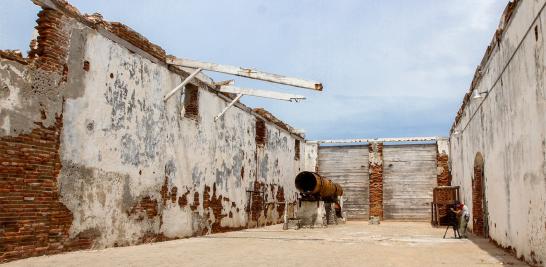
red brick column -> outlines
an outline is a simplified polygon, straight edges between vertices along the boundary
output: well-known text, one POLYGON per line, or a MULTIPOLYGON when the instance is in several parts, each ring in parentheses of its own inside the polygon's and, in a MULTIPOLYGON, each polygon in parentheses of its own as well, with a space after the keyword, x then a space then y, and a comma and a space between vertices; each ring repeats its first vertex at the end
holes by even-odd
MULTIPOLYGON (((439 139, 436 144, 437 146, 437 186, 447 186, 451 185, 451 181, 452 177, 449 168, 449 157, 448 153, 449 149, 449 144, 448 140, 444 139, 439 139)), ((446 190, 440 190, 436 193, 440 195, 438 195, 436 201, 443 201, 444 203, 449 202, 456 199, 456 195, 453 195, 454 191, 446 190)), ((438 218, 440 225, 445 222, 448 210, 446 205, 438 205, 438 218)))
POLYGON ((368 147, 369 151, 369 206, 370 204, 369 215, 372 216, 378 216, 383 220, 383 143, 370 143, 368 147))
POLYGON ((483 199, 483 179, 482 166, 478 165, 474 167, 474 179, 472 185, 472 205, 473 227, 473 233, 479 236, 484 236, 484 222, 483 199))
POLYGON ((439 138, 436 143, 437 149, 437 186, 447 186, 451 185, 451 181, 452 177, 449 168, 449 139, 439 138))
POLYGON ((449 166, 448 164, 449 158, 447 154, 438 152, 437 155, 437 185, 440 186, 449 186, 451 183, 451 174, 449 170, 449 166))

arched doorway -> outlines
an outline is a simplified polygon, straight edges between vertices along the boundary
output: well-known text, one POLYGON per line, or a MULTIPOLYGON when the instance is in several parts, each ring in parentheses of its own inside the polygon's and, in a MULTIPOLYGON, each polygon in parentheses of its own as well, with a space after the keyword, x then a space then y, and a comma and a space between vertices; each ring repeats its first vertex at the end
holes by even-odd
POLYGON ((474 162, 474 174, 472 182, 472 201, 473 233, 479 236, 488 237, 487 205, 485 194, 484 164, 483 156, 479 151, 476 155, 474 162))

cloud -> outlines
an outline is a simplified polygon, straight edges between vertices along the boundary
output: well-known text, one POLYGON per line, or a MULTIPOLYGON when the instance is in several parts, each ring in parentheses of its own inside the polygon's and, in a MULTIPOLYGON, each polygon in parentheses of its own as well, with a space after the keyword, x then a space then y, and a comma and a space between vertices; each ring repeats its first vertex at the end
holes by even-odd
MULTIPOLYGON (((369 1, 353 0, 337 1, 313 0, 293 1, 238 0, 234 1, 146 1, 142 0, 98 1, 71 0, 84 13, 101 12, 106 19, 121 21, 163 47, 169 53, 183 57, 256 68, 261 70, 315 80, 323 82, 326 91, 320 93, 240 78, 236 78, 236 85, 241 86, 303 94, 309 99, 302 103, 290 103, 246 97, 242 101, 253 107, 262 106, 296 128, 305 128, 310 138, 348 138, 352 135, 358 136, 433 135, 446 134, 472 78, 474 71, 491 39, 507 0, 461 0, 369 1), (126 6, 131 6, 131 12, 127 12, 126 6)), ((35 18, 35 10, 16 8, 21 12, 0 14, 0 45, 26 48, 35 18), (25 17, 26 24, 19 24, 20 18, 25 17), (24 39, 20 44, 11 39, 24 39)), ((21 6, 21 0, 2 0, 1 5, 21 6)), ((216 79, 225 79, 234 77, 208 73, 216 79)), ((11 6, 0 10, 14 10, 11 6)))

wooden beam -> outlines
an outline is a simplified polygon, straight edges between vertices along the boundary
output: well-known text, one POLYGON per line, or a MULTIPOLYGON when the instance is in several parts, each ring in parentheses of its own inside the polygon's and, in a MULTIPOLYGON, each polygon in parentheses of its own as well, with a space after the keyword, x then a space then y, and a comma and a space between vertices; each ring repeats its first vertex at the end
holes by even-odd
POLYGON ((200 68, 211 71, 234 75, 254 79, 260 80, 297 87, 315 90, 322 91, 323 87, 321 83, 297 78, 268 73, 248 68, 244 68, 235 66, 217 64, 173 57, 167 57, 167 64, 193 68, 200 68))
POLYGON ((305 96, 285 93, 270 91, 254 89, 245 88, 241 88, 229 85, 223 85, 225 86, 220 86, 218 90, 221 92, 227 93, 240 94, 259 97, 275 99, 280 100, 290 101, 294 100, 296 101, 305 99, 305 96))
POLYGON ((219 86, 234 85, 234 82, 236 81, 232 80, 224 80, 226 81, 214 82, 214 86, 218 87, 219 86))
POLYGON ((180 84, 172 90, 166 95, 164 96, 163 101, 167 101, 172 95, 182 88, 194 78, 202 69, 199 68, 192 73, 180 84))
POLYGON ((238 94, 237 97, 232 100, 218 115, 214 117, 214 121, 216 121, 232 106, 243 96, 242 94, 238 94))

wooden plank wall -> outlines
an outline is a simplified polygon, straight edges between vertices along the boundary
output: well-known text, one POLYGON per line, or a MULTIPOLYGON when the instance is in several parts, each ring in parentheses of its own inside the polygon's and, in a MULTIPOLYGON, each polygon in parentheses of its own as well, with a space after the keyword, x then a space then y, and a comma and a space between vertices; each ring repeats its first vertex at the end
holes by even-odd
POLYGON ((426 220, 430 219, 430 203, 432 200, 432 193, 433 189, 436 185, 437 166, 436 165, 436 144, 406 144, 402 145, 385 145, 383 149, 383 162, 384 166, 383 179, 383 195, 384 219, 407 220, 426 220))
POLYGON ((368 219, 369 185, 368 162, 368 145, 356 145, 354 146, 319 146, 318 157, 319 174, 320 174, 340 184, 343 188, 345 201, 344 208, 347 213, 348 219, 368 219))

